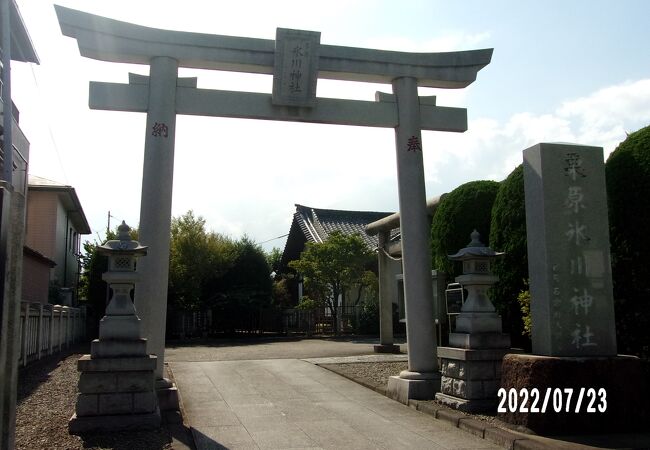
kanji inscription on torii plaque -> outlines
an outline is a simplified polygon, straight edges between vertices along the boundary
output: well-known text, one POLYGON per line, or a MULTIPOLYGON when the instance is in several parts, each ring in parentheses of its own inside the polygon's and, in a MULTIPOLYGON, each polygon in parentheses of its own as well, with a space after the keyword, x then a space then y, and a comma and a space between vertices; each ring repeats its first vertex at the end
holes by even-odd
POLYGON ((302 31, 278 28, 276 34, 273 76, 272 104, 282 106, 314 107, 316 103, 316 92, 320 39, 320 32, 302 31))

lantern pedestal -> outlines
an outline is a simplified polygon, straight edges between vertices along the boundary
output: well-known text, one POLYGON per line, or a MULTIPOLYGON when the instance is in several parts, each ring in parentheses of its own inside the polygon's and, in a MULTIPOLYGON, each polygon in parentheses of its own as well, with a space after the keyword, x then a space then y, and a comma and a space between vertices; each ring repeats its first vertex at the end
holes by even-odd
POLYGON ((487 290, 499 279, 490 272, 490 261, 499 254, 480 242, 478 233, 474 231, 471 236, 472 242, 449 259, 463 261, 463 274, 455 279, 469 292, 456 321, 456 331, 449 334, 449 347, 438 347, 438 356, 441 360, 441 392, 436 395, 436 400, 448 406, 467 412, 479 412, 497 409, 497 392, 500 386, 501 364, 505 354, 512 353, 510 335, 502 333, 502 320, 487 296, 487 290))
POLYGON ((75 413, 69 421, 69 430, 72 435, 92 431, 116 431, 154 429, 160 426, 161 418, 154 389, 154 373, 157 357, 152 355, 133 357, 108 357, 94 358, 90 355, 84 355, 78 362, 78 369, 81 373, 75 413))
POLYGON ((472 334, 466 333, 449 333, 449 347, 464 349, 492 349, 509 348, 511 344, 511 340, 509 335, 504 333, 476 333, 472 334))
POLYGON ((128 233, 129 229, 124 222, 119 228, 120 240, 110 241, 98 249, 109 256, 109 271, 102 276, 109 285, 112 295, 106 308, 106 314, 100 322, 99 337, 91 343, 91 354, 83 356, 78 362, 78 369, 81 373, 78 387, 79 391, 75 412, 69 422, 69 433, 78 434, 90 431, 112 431, 154 429, 160 426, 161 418, 155 387, 155 372, 157 357, 146 353, 147 340, 141 337, 141 324, 130 296, 138 275, 134 272, 136 256, 146 254, 146 248, 131 240, 128 233))

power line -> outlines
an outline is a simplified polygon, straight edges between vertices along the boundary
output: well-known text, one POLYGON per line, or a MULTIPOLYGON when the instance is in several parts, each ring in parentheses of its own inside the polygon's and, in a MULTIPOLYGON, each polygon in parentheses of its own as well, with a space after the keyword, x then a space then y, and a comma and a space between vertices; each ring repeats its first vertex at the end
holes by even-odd
MULTIPOLYGON (((43 117, 43 115, 41 112, 41 119, 45 120, 49 134, 50 139, 56 154, 60 167, 62 171, 65 183, 69 185, 69 181, 61 157, 58 146, 55 139, 50 120, 49 119, 50 114, 47 114, 47 117, 43 117)), ((34 64, 29 64, 33 79, 35 83, 38 94, 39 101, 43 102, 42 101, 42 92, 35 73, 34 68, 34 64)), ((42 111, 40 107, 38 111, 42 111)))
POLYGON ((260 242, 256 243, 256 245, 260 245, 271 241, 285 237, 289 235, 289 233, 273 238, 260 242))

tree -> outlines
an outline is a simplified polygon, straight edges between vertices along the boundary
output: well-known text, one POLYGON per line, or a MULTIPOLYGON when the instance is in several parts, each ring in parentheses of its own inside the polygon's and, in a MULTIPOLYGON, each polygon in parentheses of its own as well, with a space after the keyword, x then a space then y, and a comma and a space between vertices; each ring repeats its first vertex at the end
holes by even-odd
POLYGON ((270 274, 271 271, 264 251, 248 237, 244 236, 241 240, 235 243, 235 257, 234 264, 224 276, 224 285, 226 293, 231 296, 239 297, 243 302, 256 307, 262 307, 270 305, 271 300, 272 282, 270 274))
POLYGON ((646 233, 650 226, 650 209, 647 202, 650 197, 650 125, 629 135, 610 155, 606 164, 606 178, 610 231, 612 269, 615 304, 616 323, 619 351, 647 357, 650 352, 650 282, 650 266, 647 261, 650 250, 650 241, 646 233))
POLYGON ((218 280, 234 266, 237 255, 236 244, 228 238, 213 232, 206 232, 205 227, 205 219, 200 216, 196 217, 191 210, 181 216, 172 218, 171 227, 169 289, 169 301, 171 305, 184 310, 197 310, 202 308, 218 280))
POLYGON ((270 252, 266 253, 267 262, 272 272, 278 273, 280 266, 283 253, 278 247, 274 247, 270 252))
POLYGON ((290 307, 291 303, 291 297, 287 283, 287 279, 284 277, 278 277, 273 281, 272 292, 272 302, 276 307, 281 308, 286 308, 290 307))
POLYGON ((245 329, 249 331, 262 329, 260 320, 263 312, 271 307, 272 289, 272 281, 266 255, 262 249, 245 235, 242 239, 233 243, 234 257, 232 264, 221 276, 212 278, 207 290, 208 295, 206 304, 213 312, 213 318, 219 329, 228 333, 233 333, 238 329, 245 329))
POLYGON ((523 165, 519 165, 501 183, 492 208, 491 221, 490 244, 494 249, 506 253, 495 261, 493 272, 500 278, 490 291, 490 296, 495 306, 503 318, 504 330, 511 334, 514 346, 530 348, 529 332, 524 334, 526 322, 530 330, 530 316, 522 316, 523 310, 529 311, 528 305, 520 303, 529 299, 529 295, 520 297, 521 292, 527 292, 528 267, 523 165))
POLYGON ((491 213, 492 207, 500 184, 493 181, 473 181, 461 185, 443 197, 434 215, 431 233, 432 259, 433 267, 451 276, 460 275, 459 270, 454 270, 454 266, 448 258, 448 254, 453 254, 470 243, 470 235, 474 229, 478 231, 484 244, 489 245, 491 213))
POLYGON ((364 273, 374 259, 363 240, 358 234, 347 235, 335 230, 324 243, 308 243, 299 260, 291 261, 288 266, 295 270, 303 276, 306 290, 310 293, 310 297, 317 302, 331 309, 334 326, 334 333, 338 332, 337 308, 339 297, 344 297, 351 288, 357 284, 362 289, 364 273))

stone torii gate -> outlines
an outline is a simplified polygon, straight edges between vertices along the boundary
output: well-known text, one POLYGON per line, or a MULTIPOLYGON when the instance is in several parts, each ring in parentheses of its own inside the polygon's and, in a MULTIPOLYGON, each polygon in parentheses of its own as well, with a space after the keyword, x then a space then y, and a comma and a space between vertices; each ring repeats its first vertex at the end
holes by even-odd
POLYGON ((466 109, 436 106, 435 97, 418 97, 417 87, 463 88, 475 81, 477 72, 491 61, 492 49, 443 53, 408 53, 326 45, 320 45, 320 32, 277 29, 276 41, 154 29, 55 6, 63 34, 76 39, 82 56, 110 62, 134 63, 151 66, 149 77, 130 74, 128 84, 90 82, 90 105, 92 109, 147 112, 139 240, 150 248, 149 257, 140 263, 141 282, 137 284, 135 301, 149 345, 149 352, 158 355, 157 377, 162 377, 167 294, 174 149, 176 114, 182 114, 395 128, 407 327, 409 370, 400 374, 409 398, 424 395, 432 398, 434 393, 418 394, 411 386, 434 385, 437 379, 436 338, 430 323, 433 317, 430 255, 421 138, 421 130, 464 132, 467 128, 466 109), (273 93, 269 94, 198 89, 195 78, 177 78, 178 67, 273 74, 273 93), (393 94, 377 93, 375 101, 316 98, 317 78, 392 84, 393 94))

